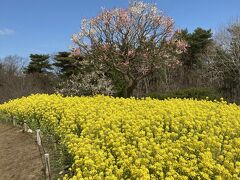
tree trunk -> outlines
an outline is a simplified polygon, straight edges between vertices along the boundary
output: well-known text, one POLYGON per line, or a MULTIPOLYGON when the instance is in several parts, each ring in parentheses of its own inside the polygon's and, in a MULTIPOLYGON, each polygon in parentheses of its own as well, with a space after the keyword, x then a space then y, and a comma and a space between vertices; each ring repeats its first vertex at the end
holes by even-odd
POLYGON ((144 78, 145 92, 147 95, 149 93, 148 80, 147 78, 144 78))
POLYGON ((133 96, 133 92, 136 86, 137 86, 137 82, 136 80, 131 78, 127 75, 124 76, 127 86, 126 84, 126 86, 124 90, 124 96, 125 98, 129 98, 129 97, 133 96))

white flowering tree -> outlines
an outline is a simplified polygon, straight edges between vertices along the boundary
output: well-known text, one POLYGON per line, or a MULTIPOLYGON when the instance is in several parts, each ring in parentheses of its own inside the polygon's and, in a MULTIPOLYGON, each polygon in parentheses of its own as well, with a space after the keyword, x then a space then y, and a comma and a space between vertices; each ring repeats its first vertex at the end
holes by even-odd
POLYGON ((56 92, 67 96, 71 96, 93 95, 97 94, 112 95, 114 94, 114 88, 110 79, 106 77, 104 73, 100 71, 95 71, 82 75, 84 74, 78 73, 80 74, 70 76, 66 81, 61 82, 58 86, 59 86, 56 90, 56 92))
POLYGON ((124 94, 127 97, 131 96, 134 89, 139 81, 157 69, 167 65, 167 66, 180 63, 179 62, 176 57, 184 51, 186 47, 186 43, 185 42, 175 38, 174 33, 173 21, 171 17, 166 16, 153 4, 149 4, 137 1, 134 1, 129 4, 129 7, 125 9, 119 8, 108 10, 104 10, 94 18, 90 19, 83 19, 80 32, 71 36, 74 43, 73 52, 74 55, 80 55, 92 61, 96 66, 100 64, 106 69, 116 71, 122 75, 126 85, 124 94))

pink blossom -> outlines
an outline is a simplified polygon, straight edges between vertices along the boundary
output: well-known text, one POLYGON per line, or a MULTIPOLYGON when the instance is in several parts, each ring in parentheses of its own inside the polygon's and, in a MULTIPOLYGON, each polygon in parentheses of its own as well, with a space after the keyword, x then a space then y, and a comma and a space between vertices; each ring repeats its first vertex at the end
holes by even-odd
POLYGON ((90 24, 93 26, 97 25, 97 18, 94 18, 90 20, 90 24))
MULTIPOLYGON (((72 37, 72 41, 80 48, 73 50, 72 54, 77 56, 86 54, 90 52, 95 53, 96 51, 96 59, 100 61, 108 61, 110 65, 111 63, 119 65, 125 71, 132 71, 141 74, 146 73, 154 67, 152 66, 159 67, 155 62, 151 63, 154 58, 164 57, 163 60, 166 65, 168 60, 173 58, 174 54, 174 51, 179 54, 186 51, 188 46, 184 41, 177 40, 173 33, 173 19, 167 16, 157 9, 156 5, 144 3, 135 0, 134 3, 130 4, 130 7, 125 9, 121 8, 117 8, 110 10, 104 10, 96 17, 88 20, 83 19, 80 33, 72 37), (142 59, 142 61, 133 66, 129 67, 129 63, 133 64, 126 60, 132 60, 137 53, 142 59), (153 45, 150 49, 144 48, 146 49, 138 48, 139 46, 143 46, 151 39, 153 45), (119 58, 121 58, 121 63, 118 62, 119 58), (130 49, 127 51, 124 49, 130 49), (115 60, 116 58, 116 62, 112 62, 115 60), (111 54, 111 57, 108 55, 111 54)), ((168 66, 173 67, 182 63, 178 61, 174 62, 168 66)))
POLYGON ((146 53, 144 53, 143 56, 146 60, 148 58, 148 54, 146 53))
POLYGON ((129 50, 128 52, 128 56, 130 56, 134 55, 134 51, 133 50, 129 50))
POLYGON ((113 16, 113 12, 112 11, 104 10, 101 15, 101 19, 102 19, 105 25, 109 25, 110 22, 113 16))
POLYGON ((101 48, 106 51, 107 50, 109 49, 110 45, 106 43, 104 44, 103 45, 102 43, 101 48))
POLYGON ((72 40, 74 43, 78 43, 79 42, 79 38, 78 37, 76 34, 74 34, 71 39, 72 39, 72 40))
POLYGON ((179 39, 176 43, 177 48, 178 47, 180 51, 185 52, 187 51, 188 44, 184 41, 180 40, 179 39))
POLYGON ((116 25, 118 28, 124 27, 129 25, 130 21, 130 18, 129 18, 127 10, 123 9, 118 9, 117 12, 118 10, 118 14, 115 16, 117 16, 116 25))
POLYGON ((71 54, 71 56, 76 57, 81 55, 81 51, 80 48, 73 48, 71 54))

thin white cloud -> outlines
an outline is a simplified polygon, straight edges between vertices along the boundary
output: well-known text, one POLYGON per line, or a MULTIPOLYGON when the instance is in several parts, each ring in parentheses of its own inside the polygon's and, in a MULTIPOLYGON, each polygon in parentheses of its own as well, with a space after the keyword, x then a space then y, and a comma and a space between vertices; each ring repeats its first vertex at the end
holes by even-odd
POLYGON ((2 29, 0 29, 0 36, 4 36, 13 34, 16 32, 14 30, 6 28, 2 29))

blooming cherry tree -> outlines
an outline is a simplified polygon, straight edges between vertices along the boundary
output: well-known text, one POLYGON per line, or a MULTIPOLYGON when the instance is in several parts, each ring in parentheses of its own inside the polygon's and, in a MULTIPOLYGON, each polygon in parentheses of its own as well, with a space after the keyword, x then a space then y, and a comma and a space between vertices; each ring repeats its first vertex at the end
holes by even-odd
POLYGON ((177 38, 174 34, 179 33, 174 31, 174 23, 172 18, 165 16, 163 12, 157 9, 156 5, 136 1, 129 3, 129 7, 125 9, 121 8, 117 8, 109 10, 103 9, 101 13, 94 18, 82 20, 81 29, 79 33, 73 35, 72 39, 74 43, 73 52, 75 54, 83 56, 87 59, 91 60, 95 65, 99 64, 106 69, 113 69, 121 74, 126 84, 125 93, 126 97, 131 96, 134 89, 139 81, 157 69, 170 64, 178 64, 177 55, 186 50, 186 43, 177 38))

